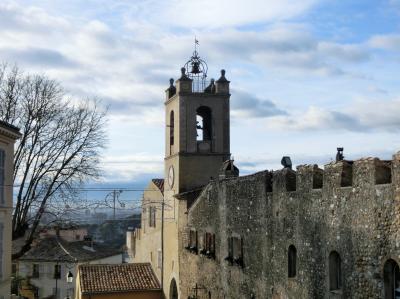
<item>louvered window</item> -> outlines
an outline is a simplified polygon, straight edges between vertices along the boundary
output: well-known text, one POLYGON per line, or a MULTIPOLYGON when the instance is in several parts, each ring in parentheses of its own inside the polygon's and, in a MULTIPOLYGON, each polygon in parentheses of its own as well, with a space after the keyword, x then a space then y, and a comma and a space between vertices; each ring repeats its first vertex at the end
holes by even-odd
POLYGON ((0 150, 0 205, 4 205, 5 201, 5 151, 1 149, 0 150))
POLYGON ((4 242, 3 238, 4 234, 4 227, 3 223, 0 223, 0 280, 4 279, 3 278, 3 257, 4 249, 3 251, 4 242))

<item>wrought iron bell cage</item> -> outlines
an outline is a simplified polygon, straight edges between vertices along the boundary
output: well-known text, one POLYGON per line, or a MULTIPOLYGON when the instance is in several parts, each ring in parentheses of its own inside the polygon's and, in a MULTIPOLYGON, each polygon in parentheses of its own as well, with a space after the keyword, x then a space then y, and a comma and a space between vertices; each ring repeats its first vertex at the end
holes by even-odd
POLYGON ((208 67, 206 63, 203 59, 200 58, 196 49, 191 57, 186 63, 184 66, 186 71, 186 76, 192 79, 192 91, 195 92, 203 92, 204 90, 207 86, 207 75, 208 67))

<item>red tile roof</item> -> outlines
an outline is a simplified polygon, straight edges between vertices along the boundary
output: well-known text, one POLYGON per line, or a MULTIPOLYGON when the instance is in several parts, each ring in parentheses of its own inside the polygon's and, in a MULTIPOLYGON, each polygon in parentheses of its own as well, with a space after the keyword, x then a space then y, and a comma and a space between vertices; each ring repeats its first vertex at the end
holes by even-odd
POLYGON ((82 294, 111 293, 135 291, 143 291, 147 290, 156 291, 161 291, 159 283, 151 267, 150 263, 135 263, 131 264, 88 264, 79 266, 80 286, 82 294))
POLYGON ((154 178, 156 179, 152 179, 152 181, 157 187, 161 192, 163 195, 164 193, 164 179, 160 179, 154 178))

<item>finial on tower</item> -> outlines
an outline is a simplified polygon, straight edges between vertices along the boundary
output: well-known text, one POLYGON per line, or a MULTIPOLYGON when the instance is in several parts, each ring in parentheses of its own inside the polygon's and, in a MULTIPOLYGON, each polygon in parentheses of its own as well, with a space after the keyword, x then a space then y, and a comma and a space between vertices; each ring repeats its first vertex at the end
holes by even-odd
POLYGON ((223 68, 221 71, 221 77, 216 81, 221 83, 224 82, 230 82, 226 79, 225 74, 226 72, 223 68))
POLYGON ((184 81, 191 80, 186 74, 186 69, 187 68, 183 67, 181 69, 181 76, 179 80, 184 81))

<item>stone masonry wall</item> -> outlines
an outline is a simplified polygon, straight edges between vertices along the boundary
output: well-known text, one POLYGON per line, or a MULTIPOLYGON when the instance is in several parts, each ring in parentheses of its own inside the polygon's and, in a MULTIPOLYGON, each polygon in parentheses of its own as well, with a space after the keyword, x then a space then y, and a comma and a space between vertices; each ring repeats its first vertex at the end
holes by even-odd
POLYGON ((215 233, 215 259, 181 248, 180 263, 180 299, 195 295, 194 286, 198 287, 198 298, 334 298, 383 298, 383 265, 389 258, 400 261, 400 152, 391 161, 381 161, 375 158, 363 159, 352 162, 344 161, 327 164, 322 171, 315 165, 299 165, 296 172, 289 169, 272 172, 266 171, 243 177, 212 181, 189 210, 187 226, 181 228, 182 248, 188 243, 188 233, 190 229, 198 231, 200 250, 203 246, 200 237, 205 232, 215 233), (342 283, 340 290, 329 291, 329 254, 334 250, 340 255, 342 283), (228 239, 231 235, 243 238, 243 267, 231 263, 225 259, 228 255, 228 239), (288 247, 294 245, 297 251, 296 277, 288 278, 288 247))

